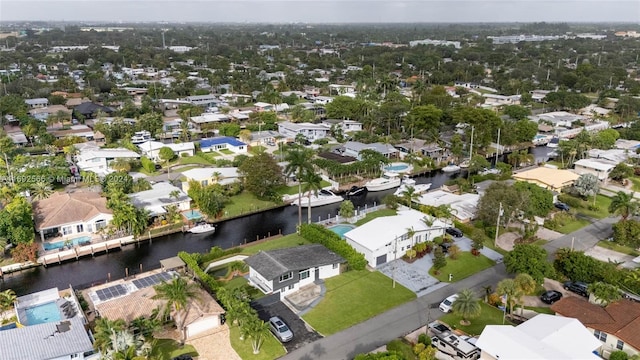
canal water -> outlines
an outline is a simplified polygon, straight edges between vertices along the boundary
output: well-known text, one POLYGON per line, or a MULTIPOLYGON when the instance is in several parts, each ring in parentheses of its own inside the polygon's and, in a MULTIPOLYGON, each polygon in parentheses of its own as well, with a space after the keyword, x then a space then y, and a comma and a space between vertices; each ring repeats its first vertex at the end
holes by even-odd
MULTIPOLYGON (((88 257, 76 261, 45 267, 40 267, 5 275, 3 280, 0 280, 0 290, 13 289, 19 296, 53 287, 66 288, 71 285, 77 288, 82 288, 125 277, 127 270, 130 275, 157 268, 161 259, 175 256, 179 251, 194 252, 207 252, 213 246, 228 248, 278 234, 289 234, 295 232, 298 217, 297 206, 288 206, 224 222, 217 225, 215 233, 195 235, 178 233, 157 238, 143 243, 127 245, 120 250, 92 258, 88 257)), ((379 204, 386 195, 394 193, 395 189, 378 192, 371 192, 359 198, 352 199, 356 208, 361 209, 379 204)), ((448 180, 462 174, 445 174, 440 171, 415 178, 418 183, 432 183, 432 188, 440 187, 448 180)), ((334 217, 338 214, 340 203, 312 208, 312 221, 334 217)), ((539 147, 532 149, 536 159, 544 157, 548 149, 539 147)), ((306 209, 302 208, 303 222, 307 219, 306 209)))

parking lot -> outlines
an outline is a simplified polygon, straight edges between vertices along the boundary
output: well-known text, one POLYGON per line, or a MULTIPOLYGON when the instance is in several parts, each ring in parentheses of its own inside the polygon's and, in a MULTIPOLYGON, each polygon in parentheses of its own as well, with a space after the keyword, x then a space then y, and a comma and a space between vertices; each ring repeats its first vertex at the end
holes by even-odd
POLYGON ((306 323, 301 319, 279 300, 279 294, 266 296, 251 303, 251 306, 258 311, 258 315, 263 321, 268 322, 271 317, 276 316, 280 317, 288 326, 292 331, 294 335, 293 340, 283 344, 289 353, 290 352, 304 345, 322 338, 318 333, 307 327, 306 323))

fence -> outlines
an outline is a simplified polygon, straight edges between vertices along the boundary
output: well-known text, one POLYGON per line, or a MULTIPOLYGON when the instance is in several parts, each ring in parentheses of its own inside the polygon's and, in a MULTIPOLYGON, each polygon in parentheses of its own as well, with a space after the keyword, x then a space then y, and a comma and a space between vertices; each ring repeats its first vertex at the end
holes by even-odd
POLYGON ((349 218, 338 215, 332 216, 328 215, 326 219, 322 220, 320 215, 316 224, 324 225, 333 224, 344 222, 354 223, 364 218, 366 214, 372 212, 387 208, 387 206, 383 204, 377 206, 374 202, 374 205, 370 207, 366 205, 363 209, 357 208, 354 216, 349 218))

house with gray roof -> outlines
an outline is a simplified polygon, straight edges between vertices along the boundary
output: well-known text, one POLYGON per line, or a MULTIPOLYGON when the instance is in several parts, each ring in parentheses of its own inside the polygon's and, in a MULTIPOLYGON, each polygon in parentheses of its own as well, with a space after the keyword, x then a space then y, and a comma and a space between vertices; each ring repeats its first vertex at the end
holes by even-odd
POLYGON ((340 274, 340 264, 345 263, 345 259, 320 244, 313 244, 267 251, 262 251, 244 260, 250 267, 249 283, 259 289, 266 294, 279 293, 281 298, 298 290, 302 287, 318 280, 332 277, 340 274))
POLYGON ((380 153, 388 158, 397 158, 399 155, 399 151, 393 146, 389 144, 379 143, 375 143, 367 144, 353 141, 349 141, 344 144, 341 153, 344 156, 351 156, 361 160, 360 152, 367 149, 375 151, 380 153))
POLYGON ((172 185, 167 182, 159 182, 152 185, 152 189, 131 194, 129 196, 133 205, 138 208, 144 208, 149 212, 149 216, 154 217, 166 214, 168 206, 174 206, 180 211, 187 211, 190 207, 191 198, 181 189, 172 185))

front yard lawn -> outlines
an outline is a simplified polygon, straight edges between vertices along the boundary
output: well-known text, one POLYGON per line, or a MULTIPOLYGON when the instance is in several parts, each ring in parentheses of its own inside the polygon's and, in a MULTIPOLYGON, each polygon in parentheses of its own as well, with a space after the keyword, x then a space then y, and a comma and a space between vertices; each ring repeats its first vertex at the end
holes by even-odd
POLYGON ((233 155, 234 153, 234 152, 228 149, 220 149, 220 151, 222 154, 229 155, 233 155))
POLYGON ((572 232, 576 231, 590 224, 588 220, 580 218, 577 218, 556 229, 559 232, 564 234, 568 234, 572 232))
POLYGON ((356 226, 360 226, 376 218, 380 217, 393 216, 397 214, 397 211, 393 209, 381 209, 383 210, 379 210, 369 213, 366 214, 365 218, 364 218, 360 220, 355 223, 356 226))
POLYGON ((589 209, 589 206, 593 205, 593 200, 592 198, 585 200, 580 199, 582 207, 574 208, 578 213, 588 217, 598 219, 602 219, 608 217, 610 214, 608 210, 611 203, 611 198, 603 195, 598 195, 596 198, 596 202, 597 210, 593 210, 589 209))
POLYGON ((269 208, 276 206, 277 204, 271 201, 263 200, 258 199, 256 196, 249 192, 245 191, 240 194, 234 196, 230 198, 230 202, 225 206, 224 211, 224 217, 232 217, 240 215, 247 213, 269 208))
POLYGON ((189 165, 193 164, 202 165, 210 165, 213 163, 200 156, 190 156, 188 157, 180 157, 178 163, 181 165, 189 165))
POLYGON ((325 280, 326 292, 324 299, 314 308, 303 317, 316 331, 326 336, 336 333, 368 319, 415 298, 415 293, 398 284, 392 289, 392 280, 380 272, 370 272, 366 270, 350 271, 325 280))
POLYGON ((284 355, 286 352, 281 343, 269 332, 265 334, 263 343, 259 353, 254 355, 250 338, 245 338, 245 340, 240 340, 240 331, 237 325, 230 325, 230 339, 231 345, 241 359, 262 360, 269 360, 276 359, 284 355))
POLYGON ((248 245, 242 249, 241 254, 248 255, 252 255, 257 253, 260 251, 265 251, 277 249, 288 248, 297 246, 301 245, 310 244, 306 239, 295 233, 274 239, 269 240, 256 244, 248 245))
POLYGON ((441 269, 438 275, 434 275, 434 268, 430 269, 429 273, 440 281, 445 282, 449 282, 449 274, 453 274, 453 282, 461 280, 469 276, 495 265, 494 261, 482 255, 475 256, 468 252, 461 252, 456 260, 453 260, 447 257, 447 265, 441 269))
POLYGON ((598 241, 597 246, 618 252, 633 256, 640 256, 640 253, 636 250, 630 247, 618 244, 612 241, 598 241))
MULTIPOLYGON (((481 315, 477 318, 470 320, 470 325, 464 326, 460 324, 462 317, 453 313, 446 314, 440 318, 440 320, 450 325, 454 329, 459 329, 473 336, 480 335, 486 325, 503 325, 503 312, 499 309, 482 302, 481 303, 481 315)), ((507 319, 505 319, 504 325, 512 325, 512 323, 507 319)))
POLYGON ((170 360, 180 355, 189 355, 197 358, 198 354, 195 348, 191 345, 187 345, 181 346, 177 341, 170 339, 157 339, 151 355, 153 359, 164 360, 170 360))

